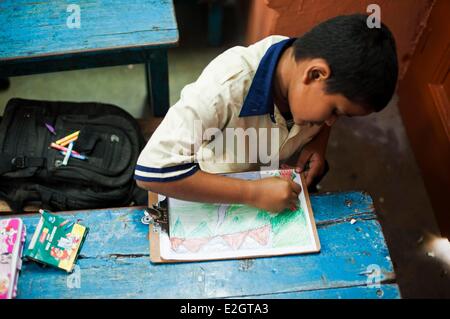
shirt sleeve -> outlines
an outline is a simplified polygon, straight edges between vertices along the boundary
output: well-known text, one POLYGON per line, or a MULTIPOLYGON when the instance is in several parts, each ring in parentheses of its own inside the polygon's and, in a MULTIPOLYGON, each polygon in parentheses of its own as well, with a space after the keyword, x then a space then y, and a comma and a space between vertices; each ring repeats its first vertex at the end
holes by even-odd
POLYGON ((195 82, 183 88, 180 100, 170 108, 164 119, 155 131, 139 156, 135 170, 135 180, 151 182, 156 181, 161 182, 178 180, 192 175, 200 168, 195 154, 205 141, 202 133, 208 128, 214 128, 223 129, 225 112, 218 113, 217 110, 223 109, 224 102, 220 94, 213 95, 205 93, 208 89, 201 82, 195 82))
POLYGON ((202 145, 209 143, 209 134, 202 134, 208 129, 214 129, 223 130, 231 118, 235 113, 230 106, 242 103, 243 93, 242 83, 238 79, 244 72, 245 68, 238 54, 229 49, 210 62, 195 82, 185 86, 181 92, 180 99, 176 104, 172 106, 159 126, 155 131, 139 156, 135 170, 135 180, 152 182, 156 181, 161 182, 178 180, 194 174, 200 167, 195 155, 202 145))

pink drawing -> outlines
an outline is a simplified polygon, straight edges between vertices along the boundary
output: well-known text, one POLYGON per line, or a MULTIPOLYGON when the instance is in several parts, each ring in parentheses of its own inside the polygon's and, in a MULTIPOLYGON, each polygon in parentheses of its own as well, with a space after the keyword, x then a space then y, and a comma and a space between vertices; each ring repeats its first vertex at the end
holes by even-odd
POLYGON ((171 237, 170 239, 171 245, 172 250, 176 251, 181 244, 182 244, 184 240, 180 238, 175 237, 171 237))
POLYGON ((258 243, 263 246, 265 246, 268 244, 269 240, 270 230, 270 226, 268 225, 252 230, 249 232, 249 236, 255 240, 258 243))
POLYGON ((184 240, 183 244, 189 251, 194 253, 199 251, 201 247, 208 243, 209 242, 211 238, 196 238, 194 239, 188 239, 184 240))
POLYGON ((230 246, 231 247, 236 250, 240 248, 249 232, 247 231, 245 232, 241 232, 233 234, 227 235, 223 235, 222 237, 230 246))
POLYGON ((279 170, 280 176, 281 178, 288 179, 288 180, 292 179, 293 175, 293 170, 291 169, 282 169, 284 170, 279 170))

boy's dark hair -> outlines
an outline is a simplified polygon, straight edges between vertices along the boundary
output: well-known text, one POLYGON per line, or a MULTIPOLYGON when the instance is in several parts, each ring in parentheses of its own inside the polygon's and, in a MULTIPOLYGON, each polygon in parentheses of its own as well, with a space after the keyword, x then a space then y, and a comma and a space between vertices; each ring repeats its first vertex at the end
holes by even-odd
POLYGON ((398 65, 395 40, 389 29, 382 22, 380 28, 369 28, 367 24, 367 15, 355 14, 356 15, 339 16, 328 20, 318 25, 294 41, 293 50, 296 61, 312 58, 322 58, 327 61, 331 70, 330 78, 326 80, 326 93, 331 94, 342 94, 351 101, 372 109, 377 112, 381 110, 387 105, 395 91, 398 74, 398 65))

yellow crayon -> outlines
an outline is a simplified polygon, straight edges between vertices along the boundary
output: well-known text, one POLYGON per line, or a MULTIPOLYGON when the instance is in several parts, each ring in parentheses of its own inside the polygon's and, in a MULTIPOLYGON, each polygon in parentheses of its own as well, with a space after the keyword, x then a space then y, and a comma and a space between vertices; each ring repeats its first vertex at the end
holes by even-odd
POLYGON ((70 144, 72 142, 76 141, 78 137, 79 136, 76 136, 63 142, 57 145, 63 146, 66 146, 70 144))
MULTIPOLYGON (((71 140, 75 137, 77 138, 80 132, 81 131, 77 131, 60 139, 55 142, 56 144, 63 145, 61 144, 67 141, 67 140, 71 140)), ((66 144, 66 145, 70 143, 70 142, 66 144)))

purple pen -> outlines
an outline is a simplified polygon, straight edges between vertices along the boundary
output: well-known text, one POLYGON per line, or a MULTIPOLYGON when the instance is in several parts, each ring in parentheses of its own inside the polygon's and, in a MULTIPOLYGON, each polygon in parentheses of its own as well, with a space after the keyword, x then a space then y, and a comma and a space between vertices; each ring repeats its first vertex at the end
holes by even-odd
POLYGON ((56 135, 56 132, 53 126, 47 123, 45 123, 45 125, 50 132, 54 135, 56 135))

